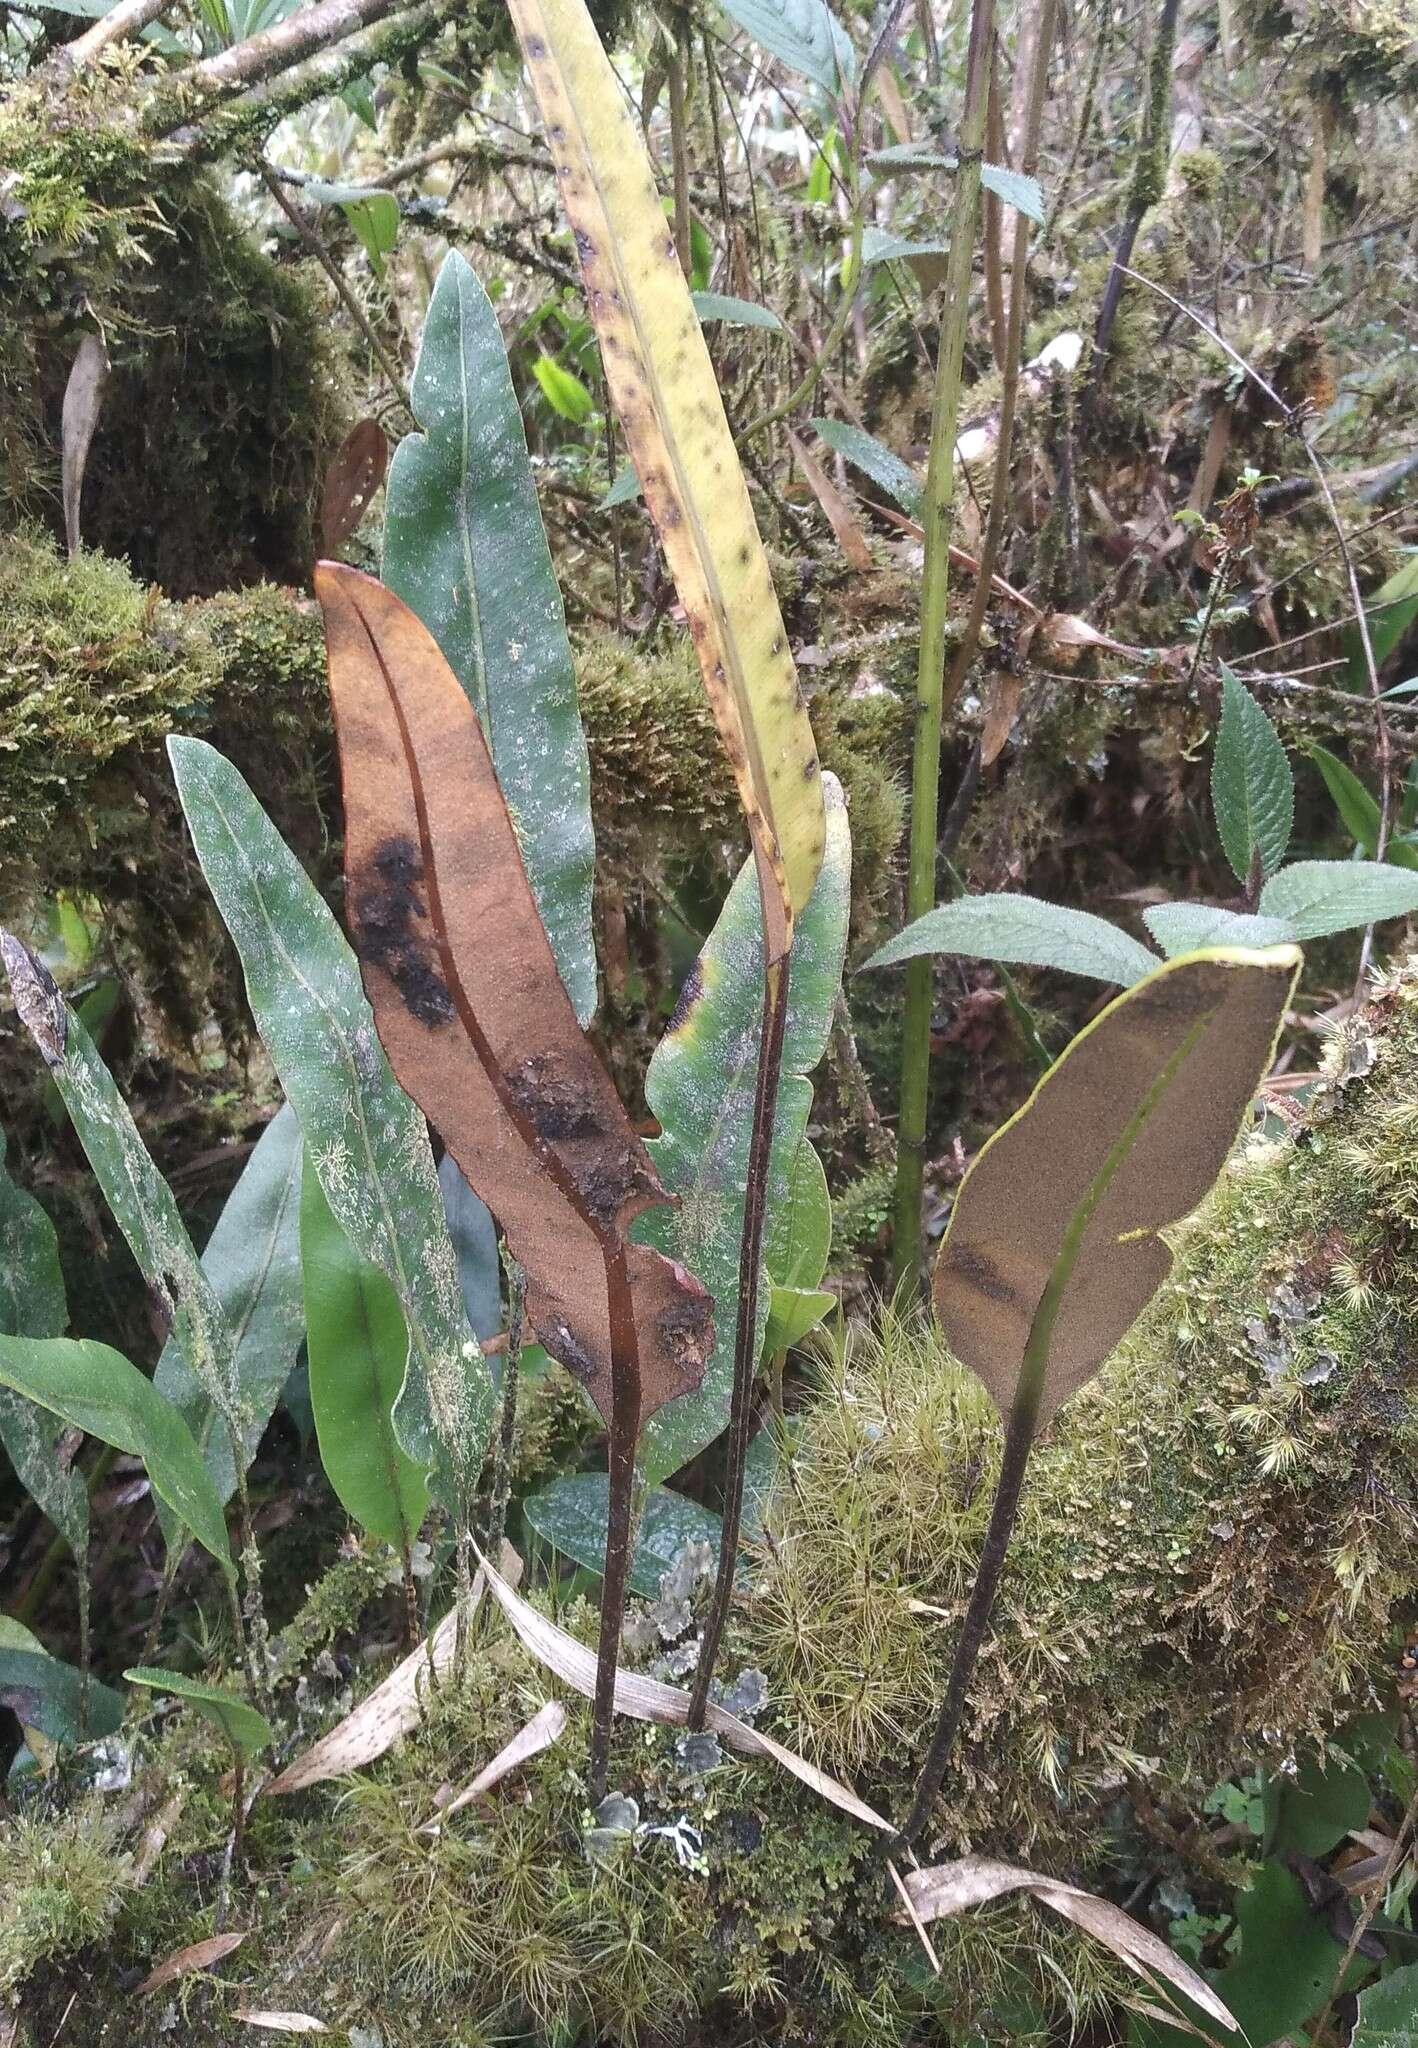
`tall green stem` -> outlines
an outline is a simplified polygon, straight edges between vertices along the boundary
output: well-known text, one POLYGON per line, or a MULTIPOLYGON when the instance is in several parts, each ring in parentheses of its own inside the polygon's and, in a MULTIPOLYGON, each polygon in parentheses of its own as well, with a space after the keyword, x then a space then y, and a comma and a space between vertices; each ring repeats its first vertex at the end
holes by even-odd
MULTIPOLYGON (((995 0, 974 0, 943 321, 940 338, 926 489, 924 563, 913 762, 907 917, 913 921, 934 906, 939 783, 948 611, 948 580, 961 378, 977 219, 995 0)), ((929 1041, 933 964, 924 956, 908 963, 906 985, 894 1216, 894 1275, 897 1287, 914 1292, 919 1285, 922 1199, 929 1083, 929 1041)))

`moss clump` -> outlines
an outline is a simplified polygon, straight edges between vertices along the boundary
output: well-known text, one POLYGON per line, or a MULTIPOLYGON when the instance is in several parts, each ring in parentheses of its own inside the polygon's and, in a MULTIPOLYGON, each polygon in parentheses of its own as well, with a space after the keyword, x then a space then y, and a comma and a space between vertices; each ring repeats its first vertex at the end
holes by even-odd
POLYGON ((4 2000, 36 1970, 106 1935, 126 1885, 118 1855, 116 1827, 94 1798, 55 1819, 21 1817, 5 1824, 3 1832, 5 1883, 0 1889, 0 2002, 4 2000))

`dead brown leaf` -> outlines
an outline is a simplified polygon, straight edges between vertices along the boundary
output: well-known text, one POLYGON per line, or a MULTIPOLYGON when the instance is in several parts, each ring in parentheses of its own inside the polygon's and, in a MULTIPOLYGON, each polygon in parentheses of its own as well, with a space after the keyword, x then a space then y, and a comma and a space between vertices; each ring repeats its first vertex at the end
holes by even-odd
POLYGON ((1022 693, 1023 677, 1008 671, 997 671, 991 682, 981 739, 981 767, 988 767, 998 758, 1008 739, 1016 718, 1022 693))
POLYGON ((109 356, 102 337, 96 332, 86 332, 81 339, 66 385, 62 408, 62 490, 67 550, 71 557, 78 552, 81 542, 80 517, 83 480, 91 444, 101 411, 105 388, 110 374, 109 356))
POLYGON ((828 523, 849 566, 858 570, 869 570, 874 565, 870 549, 847 500, 795 433, 788 429, 788 438, 798 465, 828 523))
POLYGON ((659 1252, 627 1242, 628 1227, 640 1212, 670 1199, 571 1006, 541 921, 478 717, 433 638, 415 614, 378 581, 327 562, 317 568, 343 783, 348 914, 378 1033, 397 1078, 437 1128, 465 1177, 494 1214, 527 1274, 527 1317, 545 1348, 579 1378, 609 1425, 614 1422, 613 1375, 639 1371, 637 1428, 665 1402, 699 1385, 712 1341, 712 1303, 699 1281, 659 1252))
POLYGON ((321 529, 325 548, 332 554, 338 551, 355 531, 383 481, 388 463, 388 440, 379 422, 367 417, 357 422, 346 436, 327 470, 321 508, 321 529))
POLYGON ((564 1731, 567 1720, 566 1707, 558 1700, 545 1704, 509 1741, 463 1791, 451 1799, 434 1820, 425 1824, 424 1832, 436 1833, 442 1822, 494 1788, 501 1780, 556 1742, 564 1731))
POLYGON ((205 1970, 229 1955, 245 1941, 245 1932, 236 1931, 213 1936, 189 1945, 173 1953, 160 1962, 136 1988, 136 1995, 151 1994, 187 1974, 205 1970))

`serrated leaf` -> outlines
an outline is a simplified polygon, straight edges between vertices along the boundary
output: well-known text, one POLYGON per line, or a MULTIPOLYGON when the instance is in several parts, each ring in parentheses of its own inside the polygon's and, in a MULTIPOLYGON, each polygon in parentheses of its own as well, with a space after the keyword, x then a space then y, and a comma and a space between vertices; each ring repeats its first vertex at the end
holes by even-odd
POLYGON ((768 307, 736 297, 705 290, 691 292, 691 299, 701 324, 716 322, 784 332, 781 315, 768 307))
MULTIPOLYGON (((304 1327, 298 1232, 301 1147, 299 1123, 288 1104, 267 1125, 226 1202, 200 1260, 233 1336, 233 1364, 241 1416, 241 1443, 249 1466, 295 1364, 304 1327)), ((168 1340, 153 1375, 154 1386, 176 1405, 199 1447, 221 1502, 229 1501, 237 1483, 230 1434, 175 1342, 168 1340)), ((175 1539, 177 1523, 161 1501, 157 1510, 169 1546, 175 1539)))
POLYGON ((560 199, 573 233, 609 388, 695 643, 704 683, 738 787, 765 894, 770 959, 782 959, 791 941, 792 919, 810 897, 822 856, 824 821, 816 750, 775 590, 707 349, 667 225, 644 145, 583 0, 512 0, 512 12, 558 174, 560 199))
POLYGON ((952 171, 958 168, 958 157, 945 154, 925 144, 908 141, 884 147, 869 153, 868 164, 892 176, 901 170, 952 171))
POLYGON ((1036 1401, 1042 1422, 1098 1372, 1168 1275, 1173 1257, 1162 1233, 1196 1208, 1220 1172, 1266 1072, 1301 963, 1296 946, 1267 951, 1218 950, 1163 964, 1115 1000, 1071 1042, 1023 1106, 983 1147, 961 1183, 936 1265, 933 1292, 937 1316, 954 1353, 979 1377, 1005 1416, 1021 1388, 1036 1401))
POLYGON ((855 53, 845 31, 824 0, 721 0, 726 12, 757 42, 795 70, 809 77, 834 97, 854 81, 856 73, 855 53))
POLYGON ((591 917, 594 848, 587 754, 565 617, 536 496, 522 420, 495 312, 473 270, 456 250, 444 259, 427 315, 411 388, 422 432, 405 437, 394 454, 387 489, 382 577, 432 632, 480 718, 544 925, 579 1020, 587 1023, 595 1010, 597 983, 591 917))
POLYGON ((1037 178, 985 160, 981 165, 981 185, 1003 202, 1039 225, 1043 226, 1045 219, 1043 191, 1037 178))
POLYGON ((1351 2038, 1350 2048, 1418 2048, 1418 1962, 1396 1970, 1359 1995, 1357 2018, 1351 2038))
POLYGON ((169 1693, 189 1704, 217 1725, 233 1747, 245 1754, 255 1754, 274 1745, 274 1734, 264 1716, 246 1701, 224 1688, 160 1667, 136 1666, 125 1671, 124 1676, 129 1682, 169 1693))
POLYGON ((429 1504, 424 1472, 401 1449, 393 1426, 393 1408, 401 1389, 408 1346, 406 1328, 397 1296, 381 1270, 356 1252, 331 1210, 316 1174, 306 1167, 300 1193, 299 1231, 307 1331, 308 1383, 322 1465, 338 1500, 354 1521, 408 1558, 429 1504))
POLYGON ((395 1419, 402 1447, 424 1470, 437 1470, 436 1493, 446 1507, 456 1510, 455 1469, 474 1470, 480 1462, 492 1413, 492 1381, 467 1323, 423 1116, 395 1082, 379 1043, 354 956, 328 909, 234 767, 203 741, 174 737, 168 744, 175 779, 200 863, 239 954, 256 1023, 302 1129, 305 1145, 333 1211, 359 1252, 379 1267, 395 1288, 409 1333, 409 1358, 395 1419))
POLYGON ((1288 864, 1269 880, 1261 892, 1260 913, 1285 920, 1296 940, 1312 940, 1343 930, 1359 928, 1418 910, 1418 875, 1388 863, 1307 861, 1288 864))
MULTIPOLYGON (((604 1472, 565 1475, 522 1502, 523 1516, 539 1537, 563 1555, 599 1574, 604 1570, 609 1483, 604 1472)), ((629 1578, 630 1590, 651 1599, 660 1592, 660 1577, 674 1567, 688 1542, 705 1543, 716 1556, 720 1541, 721 1517, 699 1504, 660 1485, 648 1492, 629 1578)))
MULTIPOLYGON (((68 1316, 56 1232, 42 1205, 12 1180, 5 1168, 5 1136, 0 1130, 0 1334, 43 1338, 61 1335, 68 1316)), ((89 1508, 86 1484, 63 1446, 64 1431, 49 1411, 7 1388, 0 1388, 0 1438, 22 1485, 61 1534, 82 1569, 88 1546, 89 1508)))
POLYGON ((874 953, 863 966, 870 970, 928 954, 943 954, 1053 968, 1128 987, 1157 967, 1156 956, 1127 934, 1093 915, 1023 895, 1003 893, 958 899, 924 914, 874 953))
POLYGON ((1276 917, 1248 915, 1201 903, 1171 903, 1148 907, 1142 913, 1144 924, 1168 958, 1220 945, 1265 948, 1297 937, 1286 920, 1276 917))
POLYGON ((640 1416, 698 1384, 709 1340, 709 1301, 695 1281, 654 1252, 626 1245, 629 1224, 643 1209, 668 1199, 598 1057, 577 1021, 540 922, 480 724, 428 630, 392 592, 349 568, 322 563, 314 580, 324 616, 345 803, 346 904, 377 1031, 400 1080, 434 1123, 456 1162, 494 1214, 527 1275, 527 1318, 545 1346, 577 1375, 610 1425, 621 1373, 637 1373, 640 1416))
POLYGON ((813 429, 825 443, 866 475, 913 518, 920 518, 924 505, 924 481, 911 467, 871 434, 848 423, 818 418, 811 422, 813 429))
POLYGON ((1293 776, 1282 744, 1267 715, 1234 673, 1222 664, 1223 707, 1213 754, 1211 792, 1221 844, 1238 879, 1247 883, 1257 853, 1263 878, 1272 875, 1284 857, 1292 833, 1294 809, 1293 776))
POLYGON ((143 1460, 151 1484, 231 1578, 235 1574, 221 1505, 193 1438, 175 1407, 121 1353, 95 1341, 0 1336, 0 1382, 113 1447, 143 1460))
POLYGON ((869 226, 863 233, 861 248, 861 262, 864 269, 883 262, 906 261, 921 257, 941 257, 948 254, 949 243, 938 239, 912 239, 875 226, 869 226))
MULTIPOLYGON (((716 1302, 716 1343, 702 1385, 695 1393, 669 1404, 650 1422, 639 1453, 651 1484, 670 1476, 721 1433, 729 1414, 743 1208, 762 1001, 763 947, 752 864, 745 864, 682 990, 669 1029, 651 1059, 646 1081, 646 1099, 662 1129, 648 1147, 665 1186, 680 1206, 647 1214, 634 1228, 638 1240, 655 1244, 697 1275, 716 1302)), ((772 1154, 766 1244, 774 1241, 775 1217, 786 1202, 805 1136, 813 1089, 807 1077, 825 1052, 842 972, 849 912, 851 847, 846 805, 835 777, 825 775, 827 846, 817 886, 799 921, 790 958, 787 1025, 772 1154)), ((760 1326, 767 1320, 767 1287, 760 1290, 760 1326)))

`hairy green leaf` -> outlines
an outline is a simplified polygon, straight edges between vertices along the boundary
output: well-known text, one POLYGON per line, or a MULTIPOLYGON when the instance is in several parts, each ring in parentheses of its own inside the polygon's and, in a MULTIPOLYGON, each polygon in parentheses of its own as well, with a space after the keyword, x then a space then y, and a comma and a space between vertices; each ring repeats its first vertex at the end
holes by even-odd
MULTIPOLYGON (((716 1300, 715 1349, 700 1388, 662 1408, 647 1425, 639 1454, 651 1484, 669 1476, 719 1434, 728 1418, 734 1350, 734 1314, 762 997, 763 951, 757 889, 750 862, 737 878, 713 931, 683 988, 669 1029, 649 1063, 645 1095, 662 1131, 648 1146, 666 1188, 681 1199, 678 1209, 650 1212, 635 1225, 634 1237, 671 1255, 697 1276, 716 1300)), ((773 1217, 787 1200, 813 1097, 809 1075, 826 1049, 845 954, 850 888, 850 837, 845 802, 834 778, 824 775, 827 847, 816 887, 801 914, 790 957, 788 1015, 772 1157, 767 1241, 772 1242, 773 1217)), ((759 1318, 766 1321, 769 1293, 762 1289, 759 1318)))
POLYGON ((1418 875, 1387 863, 1306 861, 1289 864, 1269 880, 1262 891, 1259 908, 1262 915, 1283 919, 1295 940, 1310 940, 1418 911, 1418 875))
POLYGON ((1037 178, 985 160, 981 166, 981 185, 1002 201, 1039 225, 1043 225, 1045 218, 1042 188, 1037 178))
MULTIPOLYGON (((248 1467, 294 1366, 304 1328, 298 1230, 301 1148, 299 1123, 287 1104, 265 1128, 225 1204, 200 1261, 232 1332, 242 1443, 248 1467)), ((237 1484, 230 1434, 175 1342, 168 1340, 153 1375, 154 1386, 176 1404, 200 1448, 221 1501, 229 1500, 237 1484)), ((161 1501, 157 1508, 169 1546, 176 1538, 176 1523, 161 1501)))
POLYGON ((1283 918, 1242 914, 1211 905, 1196 903, 1167 903, 1143 910, 1143 922, 1168 958, 1211 947, 1222 946, 1266 947, 1297 937, 1283 918))
POLYGON ((411 392, 423 432, 406 437, 395 452, 386 488, 383 578, 430 629, 479 716, 518 838, 527 874, 564 983, 580 1021, 586 1024, 596 1006, 596 966, 591 933, 591 894, 594 853, 587 753, 565 620, 536 496, 522 421, 495 312, 473 270, 456 250, 444 259, 426 320, 411 392))
POLYGON ((864 231, 861 248, 861 261, 864 268, 883 262, 904 261, 919 257, 941 257, 948 254, 949 243, 936 239, 914 239, 898 235, 888 230, 873 226, 864 231))
POLYGON ((422 1116, 395 1081, 376 1035, 355 958, 330 912, 236 770, 204 741, 173 737, 168 750, 198 858, 241 958, 249 1000, 265 1045, 302 1128, 305 1147, 334 1213, 357 1250, 381 1269, 396 1291, 408 1330, 409 1355, 394 1422, 403 1448, 424 1470, 437 1470, 439 1497, 450 1510, 457 1508, 457 1473, 477 1470, 492 1412, 492 1382, 465 1316, 428 1137, 422 1116))
POLYGON ((1024 895, 1000 893, 956 899, 924 914, 874 953, 863 966, 875 969, 926 954, 947 954, 1058 969, 1125 986, 1133 984, 1157 966, 1156 955, 1121 930, 1090 914, 1024 895))
POLYGON ((124 1676, 129 1682, 169 1693, 190 1704, 218 1727, 235 1749, 244 1754, 255 1754, 274 1745, 273 1731, 264 1716, 244 1699, 224 1688, 160 1667, 136 1666, 125 1671, 124 1676))
POLYGON ((824 0, 722 0, 726 11, 751 37, 793 69, 810 78, 835 97, 856 79, 856 56, 846 32, 824 0))
POLYGON ((331 1211, 316 1174, 306 1168, 300 1199, 300 1248, 304 1271, 309 1389, 323 1468, 338 1499, 355 1521, 408 1558, 429 1502, 423 1471, 401 1450, 393 1427, 393 1411, 402 1383, 409 1343, 397 1295, 380 1269, 358 1254, 331 1211))
MULTIPOLYGON (((67 1308, 55 1229, 40 1204, 12 1180, 5 1168, 5 1138, 0 1131, 0 1334, 43 1338, 59 1336, 67 1325, 67 1308)), ((86 1557, 89 1527, 88 1495, 82 1474, 75 1470, 62 1442, 65 1432, 49 1411, 7 1388, 0 1388, 0 1437, 23 1486, 57 1529, 81 1565, 86 1557)))
POLYGON ((120 1352, 95 1341, 0 1336, 0 1382, 113 1447, 143 1460, 152 1486, 230 1576, 235 1576, 221 1504, 192 1435, 177 1410, 120 1352))
POLYGON ((924 504, 924 482, 918 473, 871 434, 848 423, 818 417, 811 422, 815 431, 826 444, 861 471, 913 518, 921 517, 924 504))
POLYGON ((1272 875, 1284 857, 1293 827, 1294 804, 1293 775, 1283 746, 1267 715, 1238 678, 1222 664, 1223 706, 1213 756, 1211 783, 1213 806, 1222 846, 1237 877, 1245 884, 1258 854, 1262 878, 1272 875))

